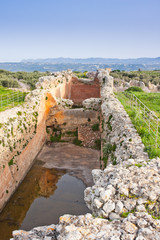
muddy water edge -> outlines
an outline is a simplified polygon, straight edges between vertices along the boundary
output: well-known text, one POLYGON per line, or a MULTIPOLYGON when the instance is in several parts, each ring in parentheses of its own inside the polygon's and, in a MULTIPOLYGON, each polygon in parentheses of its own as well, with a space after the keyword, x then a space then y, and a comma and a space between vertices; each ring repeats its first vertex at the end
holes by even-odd
POLYGON ((59 217, 64 214, 72 214, 77 215, 84 214, 91 211, 86 206, 84 200, 84 189, 88 186, 92 185, 91 169, 100 168, 100 164, 99 160, 100 156, 100 152, 96 150, 77 146, 70 143, 52 143, 49 145, 45 145, 37 157, 32 167, 19 187, 13 195, 3 210, 0 214, 0 240, 9 240, 12 236, 12 232, 16 229, 31 230, 33 227, 52 224, 57 224, 59 217))

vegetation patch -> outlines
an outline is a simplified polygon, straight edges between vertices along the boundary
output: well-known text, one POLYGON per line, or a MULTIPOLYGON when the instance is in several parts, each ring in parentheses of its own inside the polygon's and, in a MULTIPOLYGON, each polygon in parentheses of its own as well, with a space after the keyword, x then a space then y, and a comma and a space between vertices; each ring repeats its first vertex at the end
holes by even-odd
POLYGON ((79 71, 74 71, 73 73, 79 78, 88 78, 86 74, 87 74, 88 71, 81 72, 79 71))
POLYGON ((97 123, 93 125, 92 128, 93 131, 99 131, 99 123, 97 123))
POLYGON ((72 107, 72 109, 83 108, 83 107, 84 106, 80 105, 73 104, 72 107))
POLYGON ((74 144, 78 146, 82 146, 82 141, 77 139, 74 139, 73 141, 73 145, 74 144))
POLYGON ((156 115, 160 118, 160 93, 148 93, 144 92, 140 93, 138 92, 134 92, 135 95, 147 106, 150 110, 154 111, 156 115))
POLYGON ((20 112, 19 110, 17 113, 18 116, 21 116, 22 114, 21 110, 20 112))
POLYGON ((108 121, 106 123, 108 127, 108 128, 111 132, 112 130, 111 120, 113 116, 111 115, 110 114, 108 121))
POLYGON ((101 139, 96 139, 95 142, 95 149, 100 150, 101 150, 101 139))
POLYGON ((109 157, 110 157, 113 165, 116 165, 117 164, 116 160, 116 156, 115 158, 114 153, 116 149, 116 145, 114 143, 113 145, 109 143, 108 143, 104 145, 103 150, 103 159, 102 159, 104 163, 104 167, 106 168, 109 157))
POLYGON ((142 89, 142 88, 135 86, 131 86, 133 87, 130 87, 124 91, 128 92, 144 92, 142 89))
POLYGON ((49 127, 46 127, 46 133, 49 134, 49 127))
POLYGON ((121 217, 126 218, 130 213, 134 213, 135 211, 135 209, 132 210, 128 212, 123 212, 121 213, 121 217))
POLYGON ((1 100, 0 105, 0 112, 5 110, 16 106, 20 104, 24 103, 25 97, 28 93, 24 92, 16 91, 14 91, 10 89, 0 86, 0 97, 1 95, 0 102, 1 100))
POLYGON ((148 71, 141 71, 139 68, 139 71, 132 71, 128 72, 117 70, 112 71, 110 74, 112 76, 116 79, 121 80, 125 80, 126 82, 130 82, 130 80, 134 80, 132 79, 139 81, 143 81, 147 87, 150 81, 153 84, 158 85, 160 82, 160 70, 148 71))
POLYGON ((151 215, 153 219, 160 219, 160 210, 158 202, 154 201, 152 201, 148 200, 145 204, 146 211, 151 215))
POLYGON ((74 131, 67 131, 64 133, 70 136, 74 136, 77 137, 78 135, 78 130, 74 131))
POLYGON ((138 163, 139 164, 135 164, 135 166, 140 167, 138 168, 142 167, 142 164, 138 163))
POLYGON ((20 86, 18 82, 19 80, 24 83, 30 86, 31 90, 35 89, 35 85, 38 81, 39 78, 44 76, 48 76, 49 74, 49 72, 40 72, 36 71, 32 72, 23 72, 25 71, 12 72, 5 70, 0 70, 0 86, 6 87, 9 88, 19 88, 20 86))
POLYGON ((14 156, 8 163, 9 166, 12 166, 14 164, 13 159, 14 161, 14 156))
POLYGON ((60 142, 61 138, 60 134, 59 136, 54 136, 56 135, 52 136, 54 135, 50 136, 50 141, 53 142, 60 142))

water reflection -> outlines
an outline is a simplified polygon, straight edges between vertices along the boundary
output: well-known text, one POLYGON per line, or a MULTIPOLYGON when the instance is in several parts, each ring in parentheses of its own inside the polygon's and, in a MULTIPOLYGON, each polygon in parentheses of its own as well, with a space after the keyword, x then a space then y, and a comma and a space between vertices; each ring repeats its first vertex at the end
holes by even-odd
POLYGON ((30 208, 20 228, 21 229, 29 230, 34 227, 39 226, 53 224, 51 223, 57 224, 59 220, 59 216, 63 215, 64 214, 73 214, 75 215, 84 214, 91 211, 86 207, 83 197, 84 199, 83 191, 84 193, 85 186, 82 181, 78 179, 67 174, 65 174, 59 180, 57 184, 57 188, 53 195, 52 195, 48 198, 41 197, 37 199, 35 199, 30 208))
POLYGON ((56 171, 55 169, 47 169, 41 166, 39 162, 36 162, 25 178, 25 179, 11 198, 10 200, 5 207, 0 215, 0 240, 8 240, 12 235, 12 231, 16 229, 19 229, 26 215, 26 214, 34 200, 40 197, 44 197, 46 198, 53 194, 57 187, 56 185, 61 176, 65 174, 65 170, 60 170, 56 171))
POLYGON ((13 230, 20 229, 29 230, 36 226, 47 225, 54 223, 57 224, 60 216, 64 214, 73 214, 75 215, 84 214, 91 211, 86 207, 84 200, 84 189, 88 186, 92 185, 92 181, 91 170, 94 168, 99 168, 99 152, 95 150, 76 146, 68 143, 57 143, 50 146, 44 146, 35 163, 25 178, 0 215, 0 240, 6 240, 11 239, 13 230))
POLYGON ((37 161, 27 175, 25 179, 14 194, 0 215, 0 240, 9 240, 12 236, 12 231, 18 229, 29 230, 37 226, 48 225, 53 223, 58 224, 59 216, 65 214, 75 214, 73 215, 84 214, 91 211, 86 207, 84 200, 84 194, 85 184, 80 180, 75 177, 68 175, 65 170, 55 169, 48 169, 41 166, 40 162, 37 161))

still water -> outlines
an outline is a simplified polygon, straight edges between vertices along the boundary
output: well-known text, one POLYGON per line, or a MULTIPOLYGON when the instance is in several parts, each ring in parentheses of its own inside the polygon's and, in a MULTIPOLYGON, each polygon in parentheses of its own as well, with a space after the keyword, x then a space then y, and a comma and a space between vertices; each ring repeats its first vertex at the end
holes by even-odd
MULTIPOLYGON (((64 214, 70 214, 77 215, 84 214, 91 211, 86 206, 84 200, 84 191, 87 185, 88 185, 86 179, 90 182, 89 171, 90 167, 94 166, 92 157, 92 165, 90 162, 86 163, 87 154, 85 149, 70 145, 66 145, 66 158, 64 159, 64 154, 62 160, 65 161, 65 169, 62 168, 60 155, 56 155, 59 160, 58 164, 56 160, 56 168, 54 168, 55 164, 54 164, 56 156, 55 151, 59 154, 57 149, 58 147, 61 155, 62 152, 61 145, 57 145, 55 150, 55 146, 45 147, 39 155, 44 157, 44 162, 38 157, 34 164, 17 190, 13 195, 0 215, 0 240, 9 240, 12 236, 12 231, 19 229, 28 230, 32 229, 33 227, 52 224, 57 224, 60 216, 64 214), (75 157, 70 158, 74 150, 75 157), (46 167, 47 160, 49 163, 49 167, 46 167), (42 154, 45 152, 46 159, 42 154), (86 171, 87 178, 85 178, 85 173, 86 171), (67 160, 69 164, 67 168, 67 160), (85 154, 85 159, 82 158, 85 154), (52 159, 52 165, 50 159, 52 159), (72 160, 73 164, 71 164, 72 160), (70 166, 74 165, 74 167, 70 166)), ((97 167, 99 163, 98 159, 95 158, 95 152, 92 152, 95 159, 95 167, 97 167)))

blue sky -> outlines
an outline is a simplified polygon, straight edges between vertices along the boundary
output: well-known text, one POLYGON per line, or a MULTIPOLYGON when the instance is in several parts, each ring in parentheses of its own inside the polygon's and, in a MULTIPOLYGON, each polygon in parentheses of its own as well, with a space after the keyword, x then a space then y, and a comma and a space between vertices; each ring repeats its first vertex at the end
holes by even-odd
POLYGON ((125 58, 148 57, 156 57, 160 56, 160 0, 4 0, 0 0, 0 62, 5 61, 21 61, 22 59, 37 58, 69 57, 76 58, 99 57, 110 58, 125 58))

